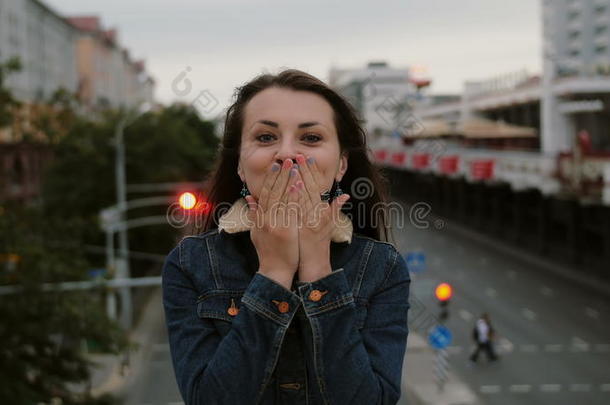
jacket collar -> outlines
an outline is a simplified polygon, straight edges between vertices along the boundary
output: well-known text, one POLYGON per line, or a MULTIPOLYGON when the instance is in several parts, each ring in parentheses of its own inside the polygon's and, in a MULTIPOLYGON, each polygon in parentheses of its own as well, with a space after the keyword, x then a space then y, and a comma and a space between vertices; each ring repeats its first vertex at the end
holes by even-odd
MULTIPOLYGON (((246 219, 246 215, 248 208, 247 202, 244 198, 240 197, 233 204, 228 211, 221 216, 219 220, 218 230, 228 233, 235 233, 249 231, 251 226, 246 219)), ((338 221, 336 221, 331 237, 331 241, 336 242, 344 242, 351 243, 353 231, 353 225, 350 219, 344 213, 340 211, 338 221)))

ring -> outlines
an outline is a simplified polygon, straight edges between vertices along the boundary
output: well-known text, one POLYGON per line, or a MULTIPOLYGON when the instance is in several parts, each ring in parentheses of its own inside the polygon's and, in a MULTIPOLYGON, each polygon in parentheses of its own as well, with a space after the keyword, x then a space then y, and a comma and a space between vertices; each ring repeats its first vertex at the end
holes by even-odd
POLYGON ((321 194, 321 200, 324 201, 329 201, 330 199, 330 190, 328 190, 321 194))

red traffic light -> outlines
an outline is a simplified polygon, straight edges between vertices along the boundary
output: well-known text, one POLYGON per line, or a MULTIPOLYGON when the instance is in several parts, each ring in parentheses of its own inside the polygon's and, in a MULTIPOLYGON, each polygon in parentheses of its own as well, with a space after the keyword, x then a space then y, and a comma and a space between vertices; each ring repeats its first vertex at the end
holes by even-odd
POLYGON ((447 283, 441 283, 436 287, 435 294, 437 299, 441 301, 447 301, 451 298, 452 294, 452 287, 447 283))
POLYGON ((182 208, 186 210, 190 210, 194 208, 195 207, 197 203, 197 199, 195 195, 193 193, 189 192, 183 192, 179 197, 178 201, 181 207, 182 208))

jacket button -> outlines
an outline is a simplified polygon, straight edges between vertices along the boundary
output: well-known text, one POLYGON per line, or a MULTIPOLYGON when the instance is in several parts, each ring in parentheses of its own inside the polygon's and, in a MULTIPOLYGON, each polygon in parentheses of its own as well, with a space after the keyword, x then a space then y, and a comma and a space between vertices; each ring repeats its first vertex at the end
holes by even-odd
POLYGON ((319 301, 322 297, 324 295, 329 291, 322 291, 322 292, 318 290, 314 290, 310 292, 309 297, 310 300, 315 302, 319 301))
POLYGON ((231 305, 228 309, 227 311, 229 315, 234 316, 235 316, 238 314, 239 310, 235 305, 234 299, 231 299, 231 305))
POLYGON ((285 313, 289 311, 289 305, 288 303, 284 301, 280 302, 276 300, 271 300, 277 305, 279 313, 285 313))

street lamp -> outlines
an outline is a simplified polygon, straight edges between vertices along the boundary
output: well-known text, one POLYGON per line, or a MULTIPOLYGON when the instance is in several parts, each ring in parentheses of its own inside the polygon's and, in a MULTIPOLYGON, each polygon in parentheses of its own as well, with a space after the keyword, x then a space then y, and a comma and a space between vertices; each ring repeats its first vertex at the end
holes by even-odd
MULTIPOLYGON (((116 150, 115 163, 117 202, 119 221, 125 221, 126 203, 126 190, 125 157, 124 132, 125 128, 136 120, 141 115, 150 110, 151 106, 149 103, 145 102, 138 105, 135 110, 128 110, 123 113, 115 129, 115 146, 116 150)), ((115 262, 116 270, 115 278, 130 278, 128 236, 126 227, 119 228, 119 252, 118 257, 115 262)), ((123 310, 121 316, 121 323, 127 331, 132 325, 131 292, 129 286, 120 289, 121 302, 123 310)))

